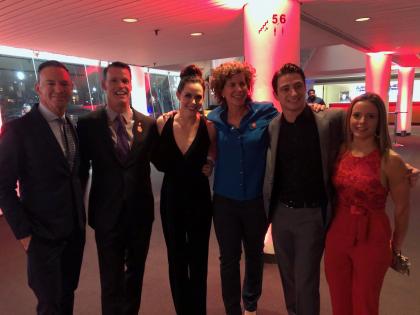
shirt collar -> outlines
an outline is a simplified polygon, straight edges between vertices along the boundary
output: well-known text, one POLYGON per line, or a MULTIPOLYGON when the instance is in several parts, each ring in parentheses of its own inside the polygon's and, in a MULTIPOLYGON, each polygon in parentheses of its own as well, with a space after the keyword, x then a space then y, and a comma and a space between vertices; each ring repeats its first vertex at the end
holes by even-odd
MULTIPOLYGON (((220 105, 221 109, 219 117, 225 122, 227 122, 227 112, 228 108, 226 103, 225 102, 220 105)), ((254 109, 252 105, 252 101, 253 100, 250 99, 246 100, 245 104, 248 108, 249 110, 247 114, 243 117, 246 117, 250 115, 254 112, 254 109)))
POLYGON ((296 118, 295 122, 293 123, 289 123, 284 116, 283 114, 281 117, 282 124, 283 123, 292 124, 304 124, 311 120, 311 117, 313 117, 313 115, 312 111, 310 107, 306 105, 304 109, 296 118))
MULTIPOLYGON (((108 118, 109 121, 113 122, 118 115, 120 115, 120 114, 114 111, 108 106, 105 107, 108 118)), ((121 115, 123 118, 126 124, 132 121, 133 115, 131 108, 129 108, 129 110, 125 112, 121 113, 121 115)))
POLYGON ((65 118, 65 115, 64 115, 60 117, 58 116, 50 110, 44 105, 41 103, 39 103, 39 107, 38 107, 41 114, 47 121, 48 122, 55 121, 53 120, 61 119, 65 118))

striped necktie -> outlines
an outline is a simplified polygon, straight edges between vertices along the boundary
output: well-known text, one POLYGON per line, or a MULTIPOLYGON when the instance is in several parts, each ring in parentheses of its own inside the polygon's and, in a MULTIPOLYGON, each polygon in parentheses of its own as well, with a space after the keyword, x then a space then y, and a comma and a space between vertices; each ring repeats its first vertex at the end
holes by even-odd
POLYGON ((71 126, 69 122, 68 122, 66 118, 62 118, 60 119, 62 126, 62 131, 63 141, 65 152, 65 156, 70 167, 70 169, 73 169, 75 159, 76 151, 76 146, 71 126))

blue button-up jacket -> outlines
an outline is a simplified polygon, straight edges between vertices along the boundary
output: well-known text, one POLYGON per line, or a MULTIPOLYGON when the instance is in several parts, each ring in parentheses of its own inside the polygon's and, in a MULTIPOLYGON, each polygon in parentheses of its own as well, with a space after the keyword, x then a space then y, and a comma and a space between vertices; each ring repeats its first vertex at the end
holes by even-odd
POLYGON ((227 124, 227 106, 223 104, 208 114, 208 119, 214 122, 217 132, 217 159, 215 168, 214 189, 214 193, 229 198, 241 201, 257 199, 262 196, 262 189, 266 159, 266 152, 268 144, 268 137, 267 128, 270 122, 278 113, 272 103, 263 103, 249 102, 248 105, 250 109, 248 113, 242 118, 239 129, 227 124))

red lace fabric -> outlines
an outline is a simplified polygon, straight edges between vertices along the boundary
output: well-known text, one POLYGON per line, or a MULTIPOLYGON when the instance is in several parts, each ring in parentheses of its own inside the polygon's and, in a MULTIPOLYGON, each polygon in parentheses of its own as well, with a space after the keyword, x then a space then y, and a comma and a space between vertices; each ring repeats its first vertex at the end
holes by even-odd
POLYGON ((365 157, 355 157, 349 152, 345 152, 336 164, 333 179, 333 183, 335 187, 337 196, 337 201, 335 207, 335 215, 329 233, 331 237, 338 237, 346 239, 351 242, 356 243, 360 241, 389 242, 391 237, 391 231, 388 217, 385 212, 385 207, 388 191, 381 183, 381 158, 379 150, 375 150, 365 157))

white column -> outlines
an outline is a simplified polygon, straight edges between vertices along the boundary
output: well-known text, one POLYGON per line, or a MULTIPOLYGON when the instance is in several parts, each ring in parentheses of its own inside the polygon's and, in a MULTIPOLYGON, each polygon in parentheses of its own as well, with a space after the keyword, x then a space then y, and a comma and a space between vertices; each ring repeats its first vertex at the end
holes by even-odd
MULTIPOLYGON (((267 1, 255 0, 250 0, 248 4, 244 7, 244 53, 245 61, 256 67, 256 78, 252 98, 257 101, 271 101, 276 104, 278 109, 281 109, 274 98, 271 83, 272 77, 275 72, 281 68, 283 64, 291 62, 299 65, 300 61, 300 3, 295 0, 271 0, 267 1)), ((264 252, 268 254, 274 254, 270 225, 265 238, 265 242, 264 252)))
POLYGON ((392 55, 388 53, 382 52, 376 53, 370 53, 366 54, 366 77, 365 88, 366 92, 372 92, 380 95, 384 102, 388 111, 389 96, 388 96, 390 81, 391 73, 391 69, 392 55))
POLYGON ((299 65, 300 59, 300 5, 298 1, 294 0, 272 0, 268 1, 254 0, 250 0, 248 4, 244 7, 244 53, 245 61, 251 64, 256 68, 257 74, 253 94, 253 99, 257 101, 271 101, 275 102, 272 92, 271 81, 273 74, 284 64, 289 62, 294 63, 299 65))
POLYGON ((145 83, 145 74, 143 68, 136 66, 130 65, 132 77, 132 90, 131 94, 132 104, 133 108, 142 113, 146 115, 150 115, 147 110, 147 105, 145 83))
POLYGON ((398 115, 397 126, 396 130, 398 134, 407 134, 411 133, 412 111, 412 106, 413 90, 415 73, 415 69, 412 67, 400 67, 398 73, 398 96, 396 108, 396 111, 401 113, 398 115))

